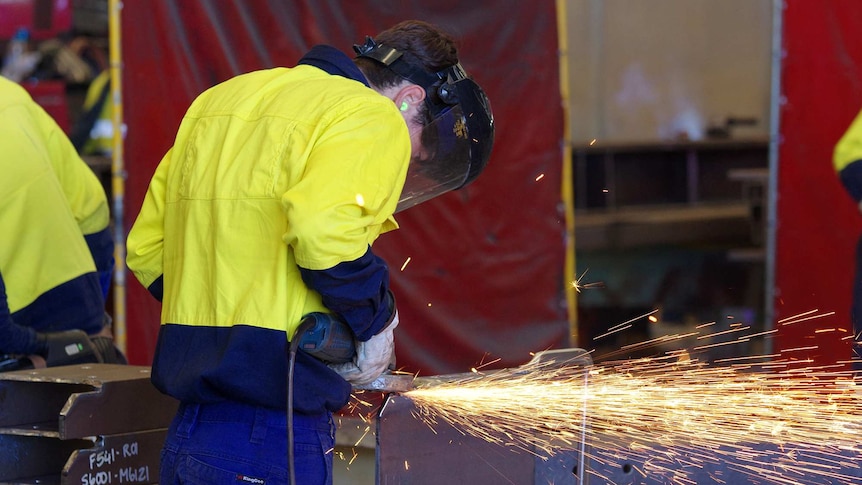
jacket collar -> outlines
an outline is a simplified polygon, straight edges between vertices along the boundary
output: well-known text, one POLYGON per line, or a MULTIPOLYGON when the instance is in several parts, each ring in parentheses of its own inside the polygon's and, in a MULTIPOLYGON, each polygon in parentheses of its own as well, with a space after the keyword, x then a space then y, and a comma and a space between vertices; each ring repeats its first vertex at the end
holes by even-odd
POLYGON ((368 87, 370 85, 364 75, 350 58, 346 55, 333 47, 325 45, 316 45, 301 58, 298 64, 310 65, 318 68, 332 75, 337 75, 361 82, 368 87))

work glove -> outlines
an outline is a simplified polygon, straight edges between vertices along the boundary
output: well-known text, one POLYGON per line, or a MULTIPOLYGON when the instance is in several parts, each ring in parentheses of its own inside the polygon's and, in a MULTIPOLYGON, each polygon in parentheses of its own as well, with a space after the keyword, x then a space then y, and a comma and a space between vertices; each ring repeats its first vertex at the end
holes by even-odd
POLYGON ((83 363, 96 363, 101 361, 95 347, 87 334, 80 330, 70 330, 58 332, 37 333, 37 339, 38 347, 37 354, 44 358, 46 365, 50 367, 83 363))
POLYGON ((390 321, 384 329, 367 341, 355 341, 356 347, 356 354, 351 362, 339 364, 330 364, 329 367, 354 386, 360 386, 369 384, 379 377, 389 367, 394 355, 394 330, 399 323, 398 310, 393 307, 393 312, 390 321))

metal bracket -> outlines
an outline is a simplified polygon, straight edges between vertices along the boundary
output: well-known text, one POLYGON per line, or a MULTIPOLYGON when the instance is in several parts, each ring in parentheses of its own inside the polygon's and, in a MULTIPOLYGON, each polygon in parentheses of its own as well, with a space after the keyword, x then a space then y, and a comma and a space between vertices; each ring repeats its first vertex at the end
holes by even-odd
MULTIPOLYGON (((447 483, 451 485, 485 483, 545 484, 550 483, 584 483, 586 446, 583 442, 575 449, 561 449, 550 458, 539 451, 520 451, 465 434, 444 422, 440 422, 432 429, 415 417, 416 408, 408 397, 390 393, 386 398, 377 418, 377 483, 384 485, 408 483, 415 485, 447 483)), ((584 366, 584 386, 592 360, 589 353, 581 349, 572 348, 538 352, 528 364, 515 369, 523 368, 526 373, 537 364, 550 366, 559 365, 584 366)), ((415 378, 416 388, 427 387, 446 382, 455 382, 475 374, 457 374, 415 378)), ((581 421, 584 431, 586 426, 586 413, 572 415, 572 419, 581 421)))
POLYGON ((0 446, 4 451, 0 456, 0 483, 45 484, 131 483, 140 484, 155 483, 158 479, 159 454, 168 426, 178 407, 177 401, 158 392, 150 383, 150 367, 103 364, 86 364, 0 373, 0 446))

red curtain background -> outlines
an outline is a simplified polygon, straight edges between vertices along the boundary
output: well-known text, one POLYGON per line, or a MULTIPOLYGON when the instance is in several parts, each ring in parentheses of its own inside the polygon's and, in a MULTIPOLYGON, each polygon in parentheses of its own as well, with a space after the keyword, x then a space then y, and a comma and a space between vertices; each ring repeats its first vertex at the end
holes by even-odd
POLYGON ((778 320, 817 308, 822 313, 834 311, 836 316, 785 326, 779 324, 775 350, 804 347, 818 348, 792 354, 799 358, 809 358, 823 364, 845 361, 851 357, 851 326, 849 314, 855 257, 855 247, 862 221, 853 201, 844 191, 832 167, 832 149, 862 106, 862 11, 855 0, 834 0, 827 2, 813 2, 802 0, 786 0, 783 15, 783 52, 781 79, 780 131, 777 216, 777 245, 775 271, 775 316, 778 320), (833 328, 839 331, 814 332, 833 328))
MULTIPOLYGON (((420 0, 410 2, 310 0, 285 1, 126 0, 122 11, 124 116, 128 127, 125 151, 128 172, 125 221, 127 231, 137 215, 150 178, 163 153, 169 148, 184 111, 196 95, 210 86, 242 72, 279 65, 292 66, 313 44, 328 43, 350 54, 352 45, 401 20, 415 18, 438 24, 459 39, 462 65, 487 90, 497 122, 496 142, 489 166, 475 184, 412 209, 397 217, 403 228, 380 238, 374 249, 388 261, 402 322, 396 336, 399 365, 423 375, 466 371, 471 367, 500 358, 493 366, 518 365, 530 359, 530 352, 567 345, 568 331, 563 291, 564 223, 560 197, 563 117, 560 95, 555 2, 420 0)), ((127 338, 131 363, 150 364, 159 327, 159 306, 129 274, 127 338)))

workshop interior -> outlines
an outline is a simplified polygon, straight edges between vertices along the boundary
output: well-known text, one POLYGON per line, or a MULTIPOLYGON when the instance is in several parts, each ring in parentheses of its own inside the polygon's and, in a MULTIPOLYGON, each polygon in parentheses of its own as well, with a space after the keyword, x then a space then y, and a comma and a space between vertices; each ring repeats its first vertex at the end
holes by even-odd
MULTIPOLYGON (((400 228, 375 241, 374 251, 387 262, 400 317, 395 333, 397 370, 360 389, 337 419, 334 484, 409 484, 862 483, 862 448, 839 440, 813 452, 815 465, 734 465, 731 438, 703 446, 723 460, 711 461, 689 440, 682 448, 687 457, 650 468, 652 457, 677 452, 671 438, 640 454, 649 436, 602 424, 591 388, 622 367, 634 382, 640 365, 671 357, 688 371, 718 368, 772 376, 778 371, 847 387, 857 350, 851 315, 857 249, 862 219, 832 162, 835 146, 862 107, 862 11, 857 1, 753 0, 502 0, 389 2, 376 0, 0 0, 1 75, 22 85, 69 136, 104 187, 110 206, 116 265, 106 305, 116 343, 129 365, 64 366, 0 374, 0 482, 35 484, 157 483, 161 440, 178 404, 152 387, 149 376, 160 328, 160 304, 124 267, 126 237, 141 207, 155 168, 171 144, 186 109, 201 92, 239 73, 294 64, 313 46, 326 43, 352 54, 352 45, 402 19, 421 19, 444 27, 463 47, 462 61, 494 107, 495 142, 485 171, 477 181, 396 215, 400 228), (520 434, 492 425, 509 418, 481 408, 468 428, 439 414, 422 390, 497 386, 509 407, 522 407, 521 379, 536 372, 580 391, 559 397, 533 381, 536 398, 558 399, 571 435, 553 436, 560 415, 536 420, 531 433, 543 436, 510 443, 520 434)), ((849 407, 841 432, 862 432, 862 390, 859 394, 809 405, 849 407)), ((751 442, 750 449, 778 457, 785 442, 751 442)), ((704 395, 702 407, 721 407, 723 396, 704 395)), ((799 435, 808 447, 817 447, 820 434, 799 435)), ((821 420, 817 412, 786 420, 821 420)), ((639 409, 637 392, 623 408, 639 409)), ((729 419, 701 429, 706 436, 729 419)))

